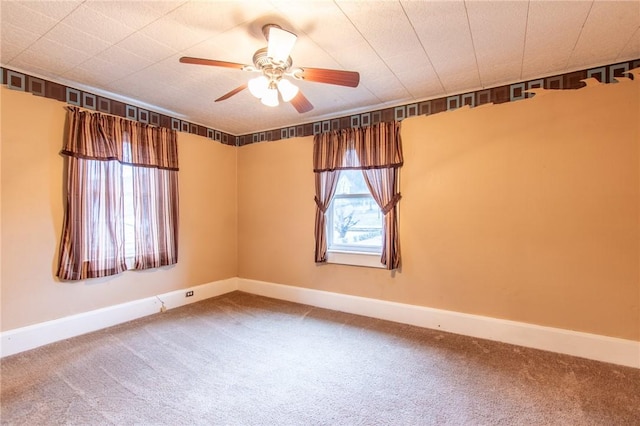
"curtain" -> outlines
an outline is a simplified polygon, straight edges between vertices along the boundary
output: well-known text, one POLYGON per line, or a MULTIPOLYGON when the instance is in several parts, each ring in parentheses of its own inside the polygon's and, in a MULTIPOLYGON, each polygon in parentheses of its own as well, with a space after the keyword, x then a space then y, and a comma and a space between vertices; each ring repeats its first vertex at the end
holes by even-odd
POLYGON ((315 173, 315 186, 316 194, 315 199, 316 205, 315 228, 316 243, 315 248, 315 262, 326 262, 327 258, 326 211, 335 193, 339 176, 339 171, 325 171, 323 172, 315 173))
POLYGON ((381 263, 385 265, 388 269, 397 269, 400 265, 400 254, 399 239, 397 219, 397 204, 401 197, 398 191, 398 168, 383 168, 381 169, 373 169, 363 170, 364 179, 376 203, 380 207, 384 217, 382 239, 382 246, 381 263))
POLYGON ((167 170, 138 167, 133 169, 134 185, 135 243, 135 269, 142 269, 153 268, 177 263, 177 253, 178 187, 177 172, 167 170), (170 229, 174 232, 165 232, 170 229))
POLYGON ((397 269, 400 265, 400 251, 397 219, 397 204, 401 197, 399 192, 398 169, 403 165, 403 157, 399 122, 389 122, 363 128, 346 129, 315 135, 314 140, 313 165, 316 178, 316 216, 315 229, 316 249, 315 262, 325 262, 327 246, 326 241, 326 221, 325 212, 332 200, 340 169, 362 169, 365 181, 374 199, 384 215, 383 230, 383 244, 381 262, 388 269, 397 269), (333 189, 330 185, 331 181, 325 182, 328 173, 334 173, 333 189))
POLYGON ((138 166, 158 168, 178 171, 176 132, 167 128, 155 127, 113 116, 82 111, 74 107, 67 107, 68 112, 67 129, 68 133, 61 154, 72 157, 104 161, 113 160, 138 166), (130 143, 130 153, 125 148, 126 143, 130 143))
POLYGON ((126 270, 124 251, 122 247, 124 243, 123 227, 119 218, 123 215, 122 196, 122 182, 119 178, 121 165, 116 161, 93 161, 70 157, 67 166, 66 205, 57 276, 65 280, 76 280, 117 274, 126 270), (102 226, 91 226, 97 222, 102 226))
POLYGON ((319 134, 314 137, 313 165, 315 173, 332 170, 351 169, 398 168, 403 165, 403 157, 400 134, 400 122, 388 122, 362 128, 355 128, 340 130, 319 134))
POLYGON ((177 263, 178 207, 178 169, 176 131, 151 126, 112 116, 82 111, 74 107, 68 107, 66 139, 61 154, 68 157, 66 180, 66 203, 57 274, 62 280, 77 280, 117 274, 125 270, 123 182, 122 164, 133 165, 133 179, 135 246, 135 269, 144 269, 177 263))

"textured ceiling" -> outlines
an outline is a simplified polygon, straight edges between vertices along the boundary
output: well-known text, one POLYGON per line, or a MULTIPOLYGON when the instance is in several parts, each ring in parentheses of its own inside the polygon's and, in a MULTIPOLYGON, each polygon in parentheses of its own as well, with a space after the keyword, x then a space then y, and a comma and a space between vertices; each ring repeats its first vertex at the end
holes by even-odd
POLYGON ((322 1, 92 1, 0 1, 1 25, 0 61, 3 66, 238 135, 398 105, 640 58, 640 1, 322 1), (256 74, 232 69, 186 64, 177 61, 182 55, 249 64, 255 51, 267 45, 260 28, 272 22, 299 35, 291 56, 295 66, 339 69, 359 72, 362 78, 357 89, 310 82, 296 83, 316 108, 301 115, 289 104, 266 108, 246 90, 226 100, 215 104, 213 100, 246 82, 256 74))

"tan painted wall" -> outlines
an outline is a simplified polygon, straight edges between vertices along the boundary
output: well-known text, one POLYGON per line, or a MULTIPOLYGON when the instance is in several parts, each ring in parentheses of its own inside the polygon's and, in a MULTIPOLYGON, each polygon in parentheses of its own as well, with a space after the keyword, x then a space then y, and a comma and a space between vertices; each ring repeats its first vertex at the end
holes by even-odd
POLYGON ((335 265, 316 266, 313 261, 313 175, 311 171, 311 137, 262 143, 235 149, 192 135, 179 133, 181 209, 180 262, 175 267, 141 272, 126 272, 116 277, 63 284, 53 278, 62 218, 62 159, 59 155, 65 110, 59 102, 1 88, 1 307, 2 331, 235 276, 451 310, 630 339, 640 340, 640 128, 640 81, 624 83, 549 94, 527 101, 408 119, 402 122, 406 164, 402 171, 401 238, 404 265, 399 272, 335 265))
POLYGON ((401 126, 406 161, 401 173, 400 229, 403 266, 398 272, 338 265, 316 266, 313 261, 314 187, 311 161, 312 137, 254 144, 238 149, 239 228, 239 277, 469 313, 640 341, 640 246, 639 209, 640 80, 571 91, 549 93, 526 101, 461 110, 405 120, 401 126))
POLYGON ((2 204, 1 315, 3 331, 209 282, 237 276, 237 224, 236 149, 194 135, 178 133, 180 200, 179 263, 172 267, 143 271, 129 271, 114 277, 74 283, 63 283, 54 278, 63 214, 63 158, 58 154, 61 146, 65 119, 64 103, 10 90, 2 86, 1 93, 2 204))

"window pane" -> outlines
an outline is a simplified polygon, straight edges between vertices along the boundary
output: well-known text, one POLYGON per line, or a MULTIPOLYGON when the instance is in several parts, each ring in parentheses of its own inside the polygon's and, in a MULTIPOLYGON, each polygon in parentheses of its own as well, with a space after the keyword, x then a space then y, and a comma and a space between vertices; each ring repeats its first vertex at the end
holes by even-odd
MULTIPOLYGON (((135 227, 134 204, 133 189, 134 191, 133 178, 133 166, 124 163, 122 166, 123 192, 124 214, 124 245, 126 258, 133 258, 135 255, 135 227)), ((131 162, 131 146, 128 140, 128 136, 125 131, 124 136, 125 140, 123 143, 123 158, 125 162, 131 162)))
POLYGON ((341 170, 339 179, 336 190, 336 195, 345 194, 364 194, 371 195, 363 177, 362 171, 358 170, 341 170))
POLYGON ((133 166, 127 165, 122 166, 123 189, 124 211, 124 229, 125 251, 125 257, 130 258, 135 256, 135 223, 133 199, 133 166))
POLYGON ((368 190, 361 171, 357 170, 341 171, 341 173, 336 194, 328 212, 329 242, 329 249, 349 251, 381 252, 382 238, 382 214, 378 206, 368 190))

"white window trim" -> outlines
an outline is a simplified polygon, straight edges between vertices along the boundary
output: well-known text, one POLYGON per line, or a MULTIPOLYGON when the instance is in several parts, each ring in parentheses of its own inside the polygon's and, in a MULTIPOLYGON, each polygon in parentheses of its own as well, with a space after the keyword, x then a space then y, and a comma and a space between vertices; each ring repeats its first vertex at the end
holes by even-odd
POLYGON ((363 196, 369 197, 373 199, 370 193, 365 194, 363 193, 359 193, 355 194, 347 194, 335 195, 331 201, 329 209, 327 211, 327 242, 329 246, 329 251, 341 253, 355 253, 371 255, 372 254, 380 255, 382 247, 369 247, 347 244, 334 243, 332 240, 332 230, 334 225, 333 218, 333 204, 336 199, 343 199, 360 198, 363 196))
POLYGON ((376 268, 385 269, 385 265, 381 264, 381 253, 348 252, 333 250, 327 250, 327 263, 376 268))
MULTIPOLYGON (((353 266, 367 267, 381 269, 386 269, 386 266, 381 263, 381 253, 365 252, 342 251, 334 249, 327 249, 327 263, 332 264, 339 264, 353 266)), ((400 219, 399 210, 400 208, 399 203, 396 205, 398 226, 399 226, 400 219)), ((400 173, 398 173, 398 186, 400 186, 400 173)))
MULTIPOLYGON (((372 247, 370 251, 362 247, 354 247, 353 249, 348 245, 335 244, 332 248, 328 248, 327 253, 327 263, 385 269, 385 266, 381 262, 381 248, 376 247, 372 247)), ((358 194, 346 194, 335 196, 331 201, 331 206, 336 198, 357 198, 363 195, 371 196, 371 194, 358 194)), ((332 216, 330 213, 327 222, 327 242, 330 243, 330 231, 333 225, 332 216)), ((331 209, 330 207, 329 214, 331 209)))

